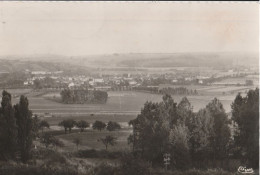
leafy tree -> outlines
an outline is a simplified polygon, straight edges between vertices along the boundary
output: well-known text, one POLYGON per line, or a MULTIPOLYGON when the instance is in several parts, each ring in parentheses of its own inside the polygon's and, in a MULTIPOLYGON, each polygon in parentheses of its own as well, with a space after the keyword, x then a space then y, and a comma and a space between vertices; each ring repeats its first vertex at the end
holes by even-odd
POLYGON ((174 100, 169 94, 165 94, 163 97, 163 101, 160 104, 160 108, 161 116, 163 120, 164 124, 164 127, 169 129, 173 128, 173 126, 177 124, 178 121, 180 116, 178 115, 177 108, 177 103, 174 102, 174 100))
POLYGON ((59 123, 59 127, 60 126, 64 127, 65 133, 66 135, 68 129, 70 134, 72 128, 75 126, 76 122, 72 119, 66 119, 68 120, 63 120, 63 121, 59 123))
POLYGON ((106 125, 104 122, 100 121, 95 121, 93 124, 92 128, 95 129, 99 130, 100 131, 103 129, 105 129, 106 125))
POLYGON ((193 162, 194 161, 198 162, 206 159, 209 157, 210 143, 210 139, 213 132, 214 119, 206 109, 201 109, 194 117, 191 123, 192 123, 192 127, 189 129, 190 133, 190 138, 189 142, 190 146, 190 151, 193 162))
POLYGON ((171 153, 172 151, 174 157, 171 158, 174 160, 172 164, 178 169, 185 169, 189 168, 191 162, 190 158, 189 149, 189 132, 188 128, 184 125, 178 125, 173 127, 170 132, 169 139, 172 146, 171 153))
POLYGON ((104 138, 101 138, 100 140, 105 146, 107 151, 108 144, 109 145, 114 146, 116 143, 116 139, 118 139, 112 136, 109 135, 104 138))
POLYGON ((116 122, 109 121, 107 125, 107 129, 108 131, 112 131, 116 130, 121 129, 121 126, 116 122))
POLYGON ((247 97, 242 97, 239 93, 236 97, 234 101, 231 106, 232 108, 232 119, 233 121, 236 125, 236 131, 234 134, 234 140, 236 145, 239 149, 241 155, 244 155, 243 158, 249 161, 249 166, 253 166, 251 167, 256 168, 259 166, 259 89, 257 88, 254 90, 249 90, 246 96, 247 97))
POLYGON ((21 153, 21 158, 23 162, 26 162, 30 157, 30 152, 32 145, 33 134, 32 129, 33 128, 32 113, 29 109, 29 104, 28 99, 24 96, 22 95, 20 98, 20 103, 14 106, 15 111, 15 115, 17 123, 18 129, 18 143, 19 149, 21 153))
POLYGON ((227 116, 224 109, 222 104, 218 99, 214 98, 206 107, 206 111, 207 109, 214 120, 213 129, 213 131, 211 135, 210 142, 212 150, 212 155, 214 160, 217 159, 222 159, 226 157, 228 153, 227 150, 228 150, 228 146, 230 139, 231 134, 230 129, 228 125, 230 124, 230 121, 227 116))
POLYGON ((91 125, 89 123, 83 120, 79 121, 76 123, 76 125, 79 129, 80 127, 81 132, 83 132, 85 128, 89 127, 91 125))
POLYGON ((14 159, 15 157, 15 153, 17 149, 17 132, 18 134, 16 120, 14 113, 14 108, 12 107, 11 98, 11 94, 4 90, 2 93, 2 98, 0 112, 0 158, 3 159, 14 159))
POLYGON ((45 128, 49 128, 50 127, 48 122, 46 120, 42 120, 39 124, 39 127, 42 131, 43 134, 43 129, 45 128))
POLYGON ((191 125, 192 120, 194 117, 193 108, 190 103, 188 99, 185 97, 183 97, 181 101, 178 103, 177 107, 178 119, 178 123, 184 124, 184 125, 188 126, 188 127, 190 130, 192 126, 191 125))
POLYGON ((75 138, 74 137, 73 142, 77 147, 77 151, 78 150, 78 146, 81 144, 82 140, 79 138, 75 138))

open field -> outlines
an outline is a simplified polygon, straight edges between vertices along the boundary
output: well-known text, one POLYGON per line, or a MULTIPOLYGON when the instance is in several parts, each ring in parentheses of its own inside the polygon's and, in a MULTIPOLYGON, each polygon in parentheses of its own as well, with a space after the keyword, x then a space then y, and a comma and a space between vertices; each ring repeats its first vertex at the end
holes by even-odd
MULTIPOLYGON (((98 114, 138 114, 146 101, 158 102, 162 101, 162 95, 158 94, 152 94, 140 92, 109 92, 108 100, 106 104, 63 104, 50 100, 48 100, 42 97, 29 97, 30 107, 34 113, 50 113, 56 115, 76 115, 93 114, 91 113, 98 114)), ((187 96, 194 108, 194 111, 198 111, 201 108, 205 107, 206 104, 216 96, 208 95, 203 96, 187 96)), ((230 111, 230 103, 235 99, 235 94, 233 95, 218 96, 227 111, 230 111)), ((177 103, 181 100, 182 96, 172 96, 177 103)), ((17 101, 19 99, 14 99, 13 102, 17 101)))
MULTIPOLYGON (((91 120, 95 120, 101 116, 102 120, 109 116, 109 119, 114 119, 119 122, 127 122, 139 113, 145 102, 148 101, 158 102, 162 101, 162 94, 154 94, 142 92, 128 91, 108 91, 108 99, 106 104, 64 104, 53 101, 47 98, 53 98, 54 94, 57 99, 60 96, 58 92, 54 92, 46 93, 31 91, 30 89, 25 89, 19 90, 13 89, 9 90, 9 92, 15 95, 12 100, 13 104, 18 102, 19 98, 18 94, 19 95, 24 94, 28 97, 29 101, 30 109, 35 113, 51 117, 51 116, 72 117, 78 117, 82 118, 86 117, 91 120), (123 120, 118 119, 123 116, 123 120)), ((254 87, 246 87, 242 86, 238 87, 236 86, 232 87, 220 86, 196 86, 192 87, 186 87, 196 89, 199 93, 205 95, 191 96, 187 96, 192 105, 195 112, 204 107, 215 97, 217 96, 223 104, 226 111, 230 113, 231 109, 230 105, 235 98, 237 92, 244 92, 250 89, 254 89, 254 87), (221 94, 225 91, 225 95, 221 94)), ((175 95, 173 97, 176 102, 179 102, 183 96, 175 95)))

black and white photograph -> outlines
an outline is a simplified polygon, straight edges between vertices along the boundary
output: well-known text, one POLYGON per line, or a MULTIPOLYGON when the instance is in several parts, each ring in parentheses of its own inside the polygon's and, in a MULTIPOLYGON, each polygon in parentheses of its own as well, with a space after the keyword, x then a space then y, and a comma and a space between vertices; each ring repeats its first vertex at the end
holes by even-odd
POLYGON ((259 175, 259 2, 202 2, 188 1, 182 2, 164 1, 0 1, 0 175, 243 175, 259 175))

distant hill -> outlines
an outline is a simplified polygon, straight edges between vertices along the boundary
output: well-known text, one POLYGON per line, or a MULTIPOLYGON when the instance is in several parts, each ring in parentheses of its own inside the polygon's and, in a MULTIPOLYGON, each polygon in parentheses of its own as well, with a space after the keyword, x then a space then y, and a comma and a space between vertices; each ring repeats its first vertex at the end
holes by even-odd
POLYGON ((27 70, 32 71, 48 71, 52 72, 57 71, 63 71, 75 73, 76 72, 87 72, 86 68, 82 66, 78 65, 74 65, 67 63, 69 62, 55 61, 33 61, 14 59, 7 60, 5 59, 0 59, 0 68, 1 72, 10 72, 8 73, 16 72, 23 72, 27 70))
POLYGON ((238 53, 130 53, 128 54, 121 54, 99 55, 76 57, 69 58, 75 63, 79 62, 82 65, 89 66, 112 67, 137 67, 141 68, 162 67, 168 68, 166 67, 215 67, 217 68, 222 67, 241 66, 254 66, 258 65, 258 54, 238 53))
POLYGON ((258 54, 238 53, 128 53, 124 54, 116 54, 98 55, 76 56, 69 57, 65 56, 57 55, 41 55, 19 56, 10 56, 0 57, 0 71, 23 71, 27 69, 34 71, 38 70, 47 71, 72 70, 79 71, 91 71, 97 69, 101 67, 110 68, 155 68, 160 67, 164 68, 177 67, 211 67, 220 68, 236 66, 258 66, 258 54))
POLYGON ((126 57, 130 57, 130 59, 119 61, 118 65, 122 66, 139 67, 223 67, 239 65, 247 65, 249 66, 258 64, 258 56, 250 55, 245 55, 221 53, 180 53, 176 54, 151 54, 153 55, 147 54, 131 54, 126 57))

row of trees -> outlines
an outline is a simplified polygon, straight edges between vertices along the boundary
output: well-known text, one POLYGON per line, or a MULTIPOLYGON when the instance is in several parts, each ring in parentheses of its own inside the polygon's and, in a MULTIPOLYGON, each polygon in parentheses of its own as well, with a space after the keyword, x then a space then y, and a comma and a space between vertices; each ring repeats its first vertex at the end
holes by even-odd
POLYGON ((133 146, 133 152, 138 156, 155 164, 162 164, 162 158, 164 153, 170 153, 172 156, 171 167, 182 169, 192 166, 207 166, 208 161, 216 162, 217 161, 223 161, 232 157, 238 158, 247 162, 250 167, 258 167, 259 159, 258 160, 259 118, 259 89, 248 91, 247 97, 242 97, 239 93, 232 105, 232 120, 229 119, 220 101, 216 98, 211 101, 207 106, 196 113, 192 111, 192 107, 186 96, 177 104, 170 95, 164 95, 161 103, 146 102, 137 118, 128 123, 133 126, 133 134, 129 136, 128 140, 133 146), (231 122, 235 124, 235 134, 231 137, 231 122))
POLYGON ((119 125, 117 122, 115 122, 109 121, 108 124, 105 123, 101 121, 95 121, 93 124, 92 128, 100 131, 106 128, 108 131, 112 131, 121 129, 120 123, 119 125))
POLYGON ((140 91, 147 91, 153 93, 158 93, 158 87, 153 87, 143 86, 139 86, 137 87, 133 87, 133 90, 140 91))
POLYGON ((67 89, 65 89, 60 92, 62 103, 70 104, 74 104, 93 103, 106 103, 108 96, 107 92, 103 91, 95 90, 92 91, 84 89, 73 89, 75 90, 67 89))
MULTIPOLYGON (((59 126, 64 127, 65 133, 67 133, 67 131, 71 132, 72 128, 75 127, 79 128, 82 133, 86 128, 90 127, 90 124, 87 122, 83 120, 81 120, 77 122, 75 120, 71 119, 66 119, 59 123, 59 126)), ((101 121, 95 121, 92 126, 92 128, 100 131, 106 128, 108 131, 112 131, 116 130, 121 129, 121 126, 116 122, 109 121, 108 124, 105 123, 101 121)))
POLYGON ((169 88, 164 88, 159 90, 160 93, 165 94, 180 95, 198 95, 198 93, 196 89, 194 90, 190 89, 190 90, 184 87, 175 87, 177 88, 167 87, 169 88))
POLYGON ((157 77, 159 78, 144 79, 142 82, 142 86, 157 86, 161 84, 170 84, 171 82, 171 80, 169 79, 164 78, 166 77, 157 77))
POLYGON ((68 130, 70 134, 70 131, 71 133, 72 128, 76 126, 76 127, 80 129, 81 132, 83 132, 85 128, 89 127, 90 125, 89 123, 83 120, 76 122, 75 120, 71 119, 66 119, 68 120, 63 120, 63 121, 59 123, 59 126, 65 127, 64 128, 66 134, 68 130))

